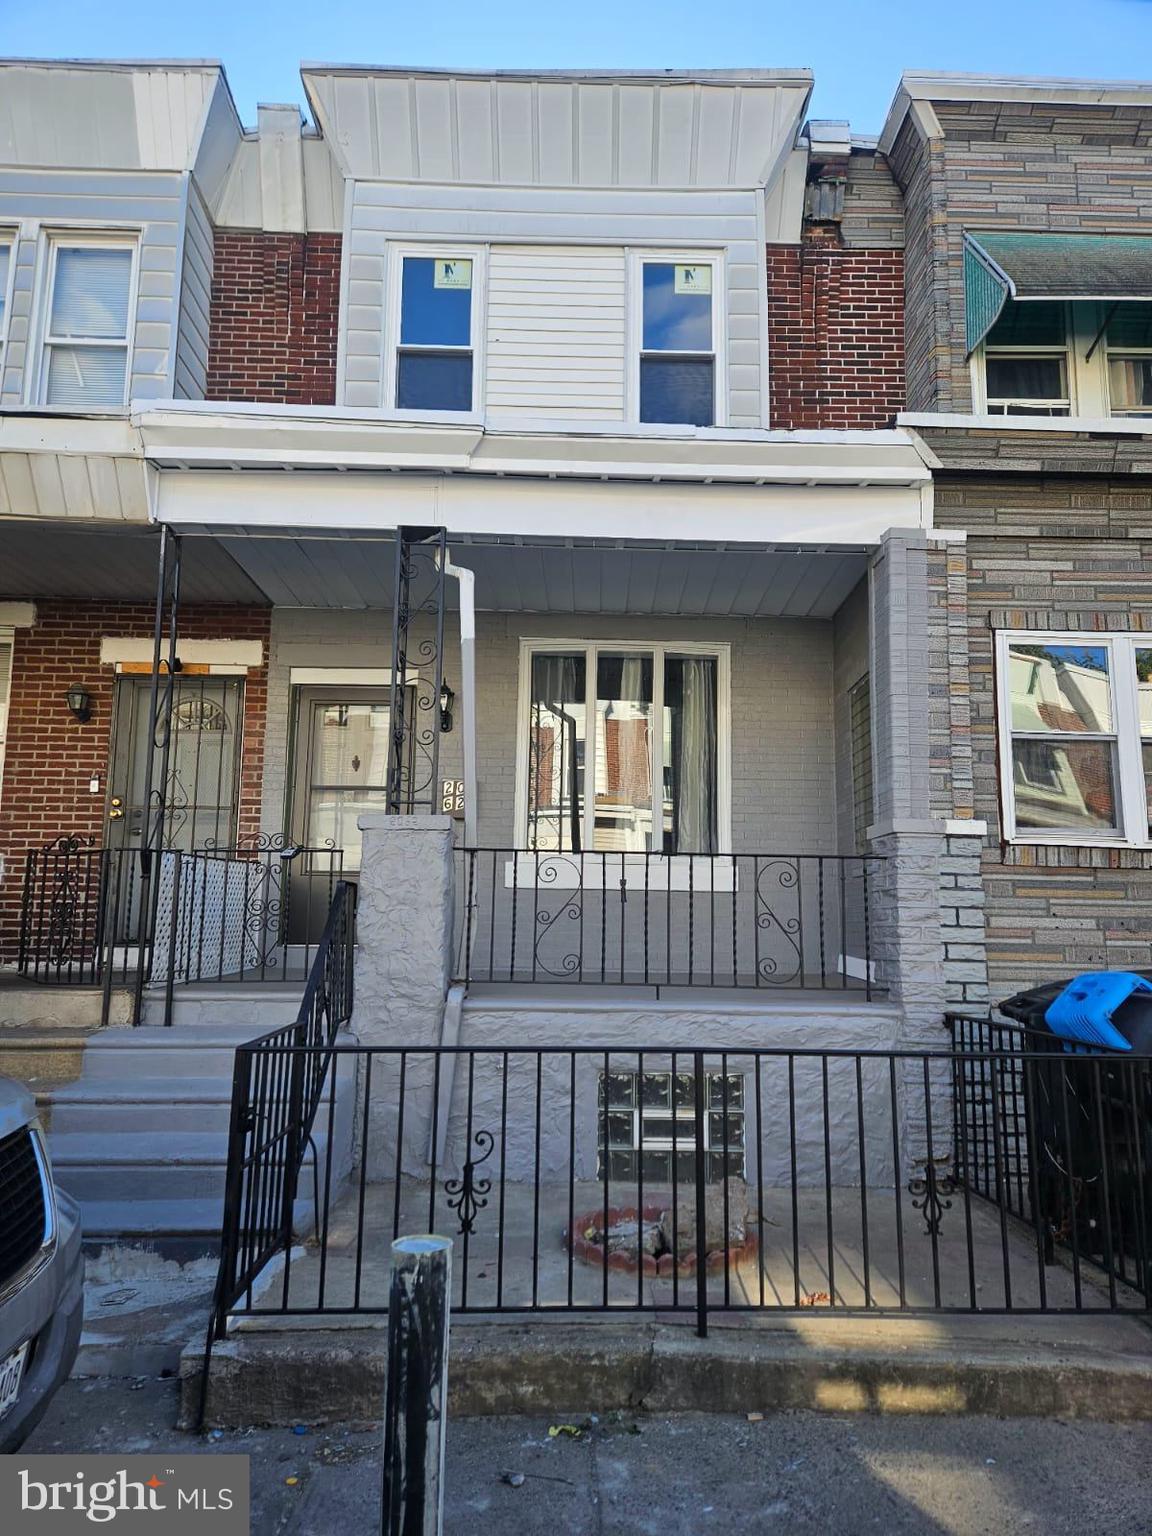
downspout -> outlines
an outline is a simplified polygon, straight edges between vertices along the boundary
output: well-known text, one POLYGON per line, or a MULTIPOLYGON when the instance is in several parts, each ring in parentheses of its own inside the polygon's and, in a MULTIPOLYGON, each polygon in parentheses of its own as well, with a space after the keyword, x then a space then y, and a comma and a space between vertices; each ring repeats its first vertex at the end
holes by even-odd
MULTIPOLYGON (((475 849, 477 843, 476 700, 475 639, 475 574, 472 569, 455 565, 447 555, 443 566, 444 574, 455 578, 459 585, 461 684, 463 711, 464 846, 475 849)), ((434 1117, 438 1133, 429 1141, 428 1160, 433 1167, 443 1166, 456 1069, 456 1056, 454 1052, 448 1056, 440 1087, 441 1102, 434 1117)), ((452 1047, 459 1045, 463 1004, 466 986, 456 983, 449 987, 442 1019, 440 1045, 452 1047)), ((473 931, 473 925, 465 922, 462 932, 473 931)), ((467 956, 464 969, 467 975, 467 956)))
POLYGON ((460 638, 463 709, 464 842, 466 847, 473 848, 477 846, 476 701, 475 640, 475 572, 471 569, 453 564, 449 554, 444 563, 444 573, 458 580, 460 603, 460 638))

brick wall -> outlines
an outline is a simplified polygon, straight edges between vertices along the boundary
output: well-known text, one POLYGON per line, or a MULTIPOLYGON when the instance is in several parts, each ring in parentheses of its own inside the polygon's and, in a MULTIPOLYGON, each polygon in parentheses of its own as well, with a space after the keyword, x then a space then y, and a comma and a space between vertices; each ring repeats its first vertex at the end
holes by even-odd
POLYGON ((770 415, 772 427, 797 431, 805 428, 864 429, 887 427, 904 404, 903 312, 904 252, 896 248, 847 248, 840 245, 835 230, 812 226, 801 246, 769 246, 767 260, 769 335, 770 415))
POLYGON ((284 234, 217 231, 212 289, 207 399, 242 400, 296 404, 332 404, 335 400, 341 249, 341 236, 332 233, 284 234))
MULTIPOLYGON (((153 610, 146 604, 83 603, 38 600, 35 626, 15 631, 8 735, 0 803, 0 853, 5 863, 0 889, 0 959, 13 959, 26 851, 68 833, 103 841, 115 677, 114 667, 100 664, 101 637, 151 637, 153 610), (92 718, 84 725, 74 719, 63 700, 66 689, 74 683, 82 683, 92 695, 92 718), (100 779, 100 793, 89 791, 92 777, 100 779)), ((181 633, 188 638, 258 639, 264 643, 265 666, 250 671, 246 679, 239 801, 239 830, 242 837, 257 832, 263 769, 263 744, 267 691, 269 610, 218 606, 184 609, 180 617, 181 633)))

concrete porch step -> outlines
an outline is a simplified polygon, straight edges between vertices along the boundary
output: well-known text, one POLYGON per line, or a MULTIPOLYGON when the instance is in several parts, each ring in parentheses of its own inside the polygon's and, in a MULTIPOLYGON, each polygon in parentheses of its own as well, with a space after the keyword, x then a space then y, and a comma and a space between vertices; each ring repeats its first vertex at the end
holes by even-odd
MULTIPOLYGON (((176 986, 173 994, 172 1027, 218 1027, 247 1029, 250 1037, 295 1021, 305 987, 304 979, 286 981, 197 983, 176 986)), ((163 1026, 165 1002, 163 988, 149 987, 144 996, 144 1027, 163 1026)))
POLYGON ((52 1090, 41 1090, 36 1096, 54 1135, 144 1130, 164 1133, 170 1131, 227 1131, 231 1104, 231 1081, 223 1076, 182 1078, 175 1085, 169 1077, 136 1078, 124 1083, 111 1079, 84 1080, 52 1090))

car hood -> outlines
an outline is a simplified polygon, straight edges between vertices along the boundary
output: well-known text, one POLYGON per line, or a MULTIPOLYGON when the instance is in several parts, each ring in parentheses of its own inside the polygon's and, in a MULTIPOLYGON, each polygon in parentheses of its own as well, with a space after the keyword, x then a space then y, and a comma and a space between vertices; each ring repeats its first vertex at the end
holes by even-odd
POLYGON ((36 1120, 36 1107, 34 1098, 29 1091, 20 1084, 6 1077, 0 1077, 0 1140, 36 1120))

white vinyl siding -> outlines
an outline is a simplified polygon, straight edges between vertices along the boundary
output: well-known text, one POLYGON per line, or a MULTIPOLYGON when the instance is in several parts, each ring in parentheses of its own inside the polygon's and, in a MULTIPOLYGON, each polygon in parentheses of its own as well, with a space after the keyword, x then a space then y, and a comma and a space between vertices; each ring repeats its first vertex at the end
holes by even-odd
POLYGON ((206 393, 209 344, 209 322, 214 253, 214 236, 209 214, 194 184, 189 186, 189 197, 180 292, 179 321, 175 360, 174 394, 179 398, 203 399, 206 393))
POLYGON ((512 245, 494 247, 490 256, 487 355, 487 407, 490 413, 618 420, 624 416, 626 368, 626 263, 623 249, 512 245))

